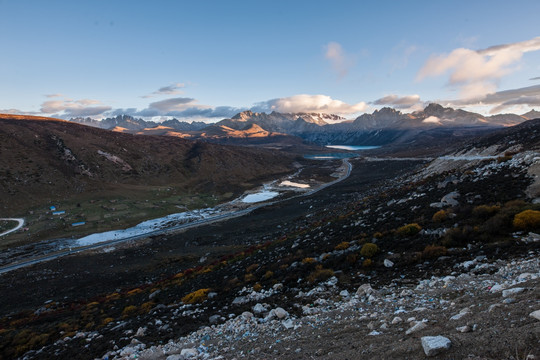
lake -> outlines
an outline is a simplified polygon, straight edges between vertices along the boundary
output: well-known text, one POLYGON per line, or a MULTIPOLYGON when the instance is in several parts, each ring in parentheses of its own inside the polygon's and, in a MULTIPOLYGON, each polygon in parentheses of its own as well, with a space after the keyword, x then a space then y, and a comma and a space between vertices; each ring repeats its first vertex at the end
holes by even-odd
POLYGON ((346 145, 326 145, 325 147, 334 149, 347 150, 355 151, 360 150, 370 150, 380 148, 380 146, 364 146, 346 145))

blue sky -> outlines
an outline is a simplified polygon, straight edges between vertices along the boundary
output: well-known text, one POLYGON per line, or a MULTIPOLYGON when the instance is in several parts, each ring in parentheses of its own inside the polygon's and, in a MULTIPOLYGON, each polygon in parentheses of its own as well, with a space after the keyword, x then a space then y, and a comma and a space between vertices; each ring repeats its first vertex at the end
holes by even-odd
POLYGON ((0 50, 0 112, 23 113, 60 117, 85 116, 100 118, 122 113, 156 119, 171 116, 193 120, 218 120, 244 109, 264 111, 307 111, 339 113, 348 118, 385 106, 396 107, 406 112, 416 110, 433 101, 482 113, 523 112, 540 105, 540 29, 538 25, 540 1, 278 1, 50 1, 0 0, 0 50))

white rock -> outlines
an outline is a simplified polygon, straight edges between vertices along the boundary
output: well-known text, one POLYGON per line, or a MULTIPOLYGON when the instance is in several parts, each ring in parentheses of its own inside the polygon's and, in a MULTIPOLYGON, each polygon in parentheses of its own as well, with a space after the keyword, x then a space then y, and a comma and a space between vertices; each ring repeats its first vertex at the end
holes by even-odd
POLYGON ((172 354, 174 355, 170 355, 165 359, 168 360, 182 360, 185 358, 182 355, 178 354, 172 354))
POLYGON ((464 326, 458 327, 455 329, 459 332, 464 333, 470 332, 472 330, 470 326, 466 325, 464 326))
POLYGON ((249 320, 253 318, 253 313, 246 311, 241 314, 241 315, 245 320, 249 320))
POLYGON ((535 318, 535 319, 540 321, 540 310, 537 310, 529 314, 529 316, 535 318))
POLYGON ((349 297, 350 294, 349 293, 347 290, 343 290, 338 294, 342 297, 349 297))
POLYGON ((264 312, 268 309, 265 306, 259 303, 258 303, 252 307, 253 312, 257 314, 259 314, 264 312))
POLYGON ((421 338, 422 346, 426 355, 430 357, 438 354, 445 350, 449 349, 451 345, 451 341, 447 338, 442 336, 426 336, 421 338))
POLYGON ((276 307, 278 308, 272 310, 273 314, 279 319, 283 319, 287 317, 289 315, 287 311, 280 307, 276 307))
POLYGON ((518 294, 526 290, 524 289, 526 288, 516 287, 518 288, 506 289, 508 290, 503 290, 502 295, 504 297, 508 297, 512 295, 518 294))
POLYGON ((361 285, 358 289, 356 293, 356 296, 360 298, 373 294, 376 292, 372 289, 371 285, 366 283, 366 284, 361 285))
POLYGON ((424 322, 422 321, 417 323, 406 331, 406 335, 408 335, 422 330, 426 328, 427 328, 427 324, 424 322))
POLYGON ((186 349, 182 349, 180 355, 185 358, 197 357, 198 353, 197 349, 193 348, 184 348, 186 349))
POLYGON ((137 337, 141 337, 145 335, 146 328, 140 327, 139 327, 135 335, 137 337))
POLYGON ((385 267, 386 267, 390 268, 394 266, 394 263, 388 259, 385 259, 383 263, 385 267))
POLYGON ((375 330, 372 331, 367 335, 372 336, 380 335, 381 333, 375 330))
POLYGON ((293 321, 292 319, 289 319, 282 321, 282 324, 286 329, 290 329, 294 327, 293 321))
POLYGON ((393 325, 395 325, 403 322, 403 319, 401 317, 397 316, 391 321, 392 326, 393 325))

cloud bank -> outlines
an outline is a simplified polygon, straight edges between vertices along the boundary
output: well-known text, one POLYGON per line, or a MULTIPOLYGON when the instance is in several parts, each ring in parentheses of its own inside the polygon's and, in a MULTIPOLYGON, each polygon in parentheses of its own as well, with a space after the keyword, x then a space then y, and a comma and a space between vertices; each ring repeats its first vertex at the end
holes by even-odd
POLYGON ((417 80, 421 81, 426 78, 439 76, 449 72, 449 84, 460 88, 460 94, 463 99, 479 99, 487 94, 496 92, 498 81, 504 76, 516 70, 518 64, 524 53, 540 50, 540 36, 529 40, 508 44, 497 45, 481 50, 475 50, 460 48, 453 50, 450 54, 436 55, 431 56, 417 74, 417 80))
POLYGON ((369 107, 365 102, 361 102, 354 104, 348 104, 342 101, 334 99, 326 95, 315 95, 301 94, 288 97, 273 99, 255 104, 255 106, 251 110, 269 112, 274 111, 287 113, 304 112, 325 113, 340 114, 345 115, 363 112, 369 107))
POLYGON ((46 101, 41 105, 40 112, 43 114, 56 114, 63 113, 63 117, 77 117, 98 116, 112 109, 112 107, 104 105, 98 105, 102 103, 98 100, 88 99, 74 100, 66 99, 64 100, 52 100, 46 101))

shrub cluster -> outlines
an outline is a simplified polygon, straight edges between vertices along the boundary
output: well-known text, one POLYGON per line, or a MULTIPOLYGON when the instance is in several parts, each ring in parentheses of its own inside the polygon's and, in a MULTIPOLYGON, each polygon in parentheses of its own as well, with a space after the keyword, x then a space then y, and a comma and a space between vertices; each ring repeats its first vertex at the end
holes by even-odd
POLYGON ((516 229, 521 230, 534 230, 540 227, 540 211, 534 210, 525 210, 517 214, 516 214, 513 220, 513 225, 516 229))
POLYGON ((379 250, 377 245, 372 243, 367 243, 363 245, 360 251, 360 255, 364 257, 369 258, 373 257, 378 251, 379 250))
POLYGON ((417 234, 422 230, 421 226, 416 223, 412 223, 403 226, 397 229, 397 234, 400 236, 404 237, 408 237, 413 236, 417 234))
POLYGON ((204 302, 207 298, 208 294, 211 290, 208 288, 203 288, 205 289, 200 289, 188 294, 183 297, 182 297, 181 301, 186 304, 191 304, 200 303, 204 302))

